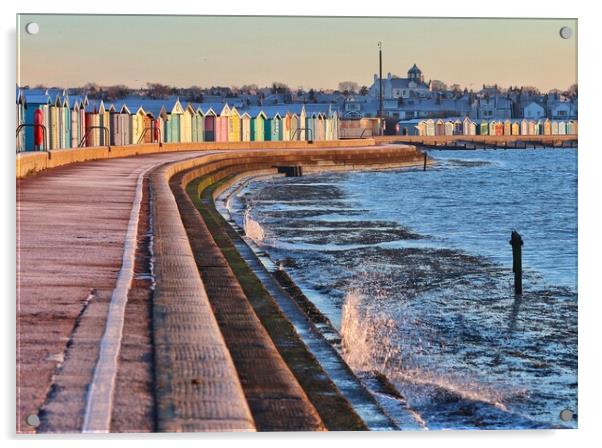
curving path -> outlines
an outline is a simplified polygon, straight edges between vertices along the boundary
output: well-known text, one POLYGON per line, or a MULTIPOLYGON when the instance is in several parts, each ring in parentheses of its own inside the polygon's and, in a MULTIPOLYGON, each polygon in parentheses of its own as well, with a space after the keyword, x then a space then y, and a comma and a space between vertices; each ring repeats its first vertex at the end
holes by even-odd
POLYGON ((28 415, 39 414, 41 421, 40 431, 81 431, 83 424, 87 387, 91 381, 111 299, 123 261, 125 240, 140 173, 164 163, 199 156, 200 152, 157 154, 74 164, 47 171, 17 182, 17 432, 31 432, 35 429, 25 423, 28 415))

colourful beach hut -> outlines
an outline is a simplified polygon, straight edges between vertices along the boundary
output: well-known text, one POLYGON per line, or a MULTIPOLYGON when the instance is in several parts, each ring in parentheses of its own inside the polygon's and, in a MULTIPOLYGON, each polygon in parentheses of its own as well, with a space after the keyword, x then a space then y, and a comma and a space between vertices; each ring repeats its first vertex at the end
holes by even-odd
POLYGON ((195 113, 192 120, 192 142, 200 142, 204 141, 204 115, 203 110, 199 107, 195 107, 195 113))
MULTIPOLYGON (((24 123, 29 124, 34 124, 35 122, 34 116, 36 115, 36 110, 41 111, 42 120, 42 124, 46 129, 46 138, 48 138, 48 131, 49 125, 48 114, 51 101, 50 97, 45 89, 27 89, 23 91, 23 97, 22 101, 26 102, 23 106, 24 114, 24 123)), ((42 145, 35 146, 34 135, 35 132, 41 132, 31 126, 27 126, 21 132, 25 134, 24 141, 24 146, 25 150, 47 150, 44 146, 48 143, 43 141, 42 145)))
POLYGON ((181 142, 182 134, 182 126, 184 111, 184 109, 178 98, 168 100, 166 107, 165 105, 161 114, 161 115, 165 117, 165 121, 164 125, 165 131, 165 141, 171 143, 181 142))
POLYGON ((444 131, 446 136, 452 136, 454 133, 454 125, 453 121, 449 121, 449 120, 445 122, 444 127, 445 125, 444 131))
POLYGON ((578 133, 578 125, 577 121, 571 120, 567 122, 567 135, 577 135, 578 133))
POLYGON ((435 122, 435 135, 438 136, 444 136, 445 134, 445 123, 443 120, 439 119, 435 122))
POLYGON ((72 148, 76 148, 81 140, 85 132, 85 107, 84 100, 80 97, 74 97, 71 101, 71 113, 70 111, 71 126, 70 141, 69 146, 72 148))
POLYGON ((511 124, 511 135, 520 135, 520 127, 519 122, 515 121, 511 124))
POLYGON ((529 135, 528 125, 528 121, 526 119, 522 119, 520 123, 520 134, 523 135, 529 135))
POLYGON ((231 112, 228 104, 224 104, 220 109, 216 109, 217 114, 216 121, 215 137, 215 141, 220 142, 228 142, 228 136, 230 117, 231 112))
MULTIPOLYGON (((16 91, 16 110, 17 126, 19 126, 26 123, 26 117, 25 113, 27 108, 24 94, 21 90, 17 88, 16 91)), ((25 139, 25 129, 22 129, 19 134, 16 138, 16 151, 19 152, 26 150, 25 139)))
POLYGON ((192 125, 194 117, 196 113, 195 109, 190 103, 183 107, 183 112, 181 116, 180 127, 180 142, 188 143, 193 141, 193 136, 192 125))
POLYGON ((425 123, 425 131, 426 131, 425 135, 428 136, 435 136, 435 123, 433 119, 427 119, 425 123))
POLYGON ((489 124, 486 120, 482 120, 479 125, 478 129, 479 131, 479 135, 489 135, 489 124))
POLYGON ((546 118, 546 119, 543 123, 543 134, 546 135, 551 135, 552 133, 550 120, 546 118))
POLYGON ((279 112, 273 109, 269 109, 269 110, 265 112, 266 118, 264 125, 264 141, 282 141, 282 118, 279 112))
POLYGON ((537 122, 531 120, 529 121, 528 122, 528 134, 526 135, 537 135, 538 133, 538 129, 537 122))
POLYGON ((510 120, 505 120, 503 124, 503 135, 512 135, 512 124, 510 120))
POLYGON ((244 142, 251 142, 251 115, 245 111, 240 114, 240 125, 241 129, 240 134, 240 140, 244 142))
POLYGON ((558 123, 558 134, 561 135, 566 135, 566 123, 565 121, 561 121, 559 122, 558 123))
POLYGON ((236 107, 230 107, 230 113, 228 123, 228 141, 233 142, 241 142, 241 124, 240 115, 236 107))
POLYGON ((110 108, 110 145, 121 146, 131 144, 132 135, 131 128, 131 112, 125 104, 122 104, 117 110, 114 106, 110 108))
POLYGON ((199 108, 201 113, 203 117, 203 141, 211 142, 216 140, 216 135, 217 115, 213 108, 209 106, 200 105, 199 108))
POLYGON ((559 130, 558 121, 555 121, 555 120, 551 122, 551 134, 553 135, 557 135, 559 134, 559 130))
POLYGON ((265 122, 268 118, 261 108, 256 107, 247 109, 246 111, 250 116, 250 133, 251 141, 265 141, 265 122))

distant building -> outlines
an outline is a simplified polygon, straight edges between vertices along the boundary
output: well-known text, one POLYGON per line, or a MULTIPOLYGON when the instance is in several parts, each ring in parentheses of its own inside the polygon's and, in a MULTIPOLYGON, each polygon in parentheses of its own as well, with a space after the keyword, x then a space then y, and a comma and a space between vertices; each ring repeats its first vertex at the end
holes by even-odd
MULTIPOLYGON (((383 99, 397 99, 401 98, 406 99, 413 97, 427 97, 430 91, 429 84, 425 83, 422 71, 415 64, 407 71, 407 78, 401 78, 388 73, 387 78, 383 80, 383 99)), ((379 98, 380 94, 380 85, 379 78, 375 73, 373 83, 369 89, 369 95, 375 98, 379 98)))
POLYGON ((545 110, 542 106, 535 102, 531 102, 526 106, 524 107, 523 112, 523 117, 529 119, 539 119, 545 117, 545 110))

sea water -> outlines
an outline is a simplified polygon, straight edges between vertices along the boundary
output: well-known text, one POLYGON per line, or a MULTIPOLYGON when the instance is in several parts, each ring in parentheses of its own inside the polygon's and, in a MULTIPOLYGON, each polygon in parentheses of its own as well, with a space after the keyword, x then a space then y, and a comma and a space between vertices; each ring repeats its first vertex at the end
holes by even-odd
POLYGON ((395 420, 400 404, 416 418, 410 428, 440 429, 577 427, 577 416, 567 423, 558 418, 562 409, 577 411, 577 149, 546 149, 528 150, 430 151, 436 163, 426 169, 313 174, 298 178, 280 178, 250 182, 229 201, 234 214, 256 237, 257 244, 288 272, 306 294, 331 321, 341 335, 340 352, 395 420), (516 230, 523 236, 523 296, 514 296, 510 231, 516 230), (384 378, 397 392, 384 394, 377 384, 384 378))

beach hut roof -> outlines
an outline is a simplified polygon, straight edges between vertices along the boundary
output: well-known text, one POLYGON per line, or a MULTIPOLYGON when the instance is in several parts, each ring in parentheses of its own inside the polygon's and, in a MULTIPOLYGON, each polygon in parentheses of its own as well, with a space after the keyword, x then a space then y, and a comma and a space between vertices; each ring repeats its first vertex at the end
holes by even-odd
POLYGON ((135 97, 131 97, 126 99, 122 102, 127 105, 130 110, 137 110, 141 108, 145 111, 146 114, 149 114, 155 118, 159 118, 165 100, 157 99, 143 99, 135 97))
POLYGON ((225 102, 219 103, 212 102, 214 103, 201 103, 199 106, 204 110, 209 109, 209 108, 213 110, 216 115, 222 115, 225 113, 230 113, 231 110, 229 105, 225 102))
POLYGON ((200 104, 198 105, 197 106, 197 111, 203 116, 212 115, 216 116, 217 115, 215 111, 214 111, 212 107, 204 104, 200 104))
POLYGON ((24 93, 25 101, 28 104, 46 104, 50 103, 51 99, 47 94, 30 94, 26 92, 24 93))
POLYGON ((118 110, 119 110, 119 112, 123 114, 124 113, 131 114, 131 112, 127 105, 125 103, 121 103, 118 110))
POLYGON ((244 109, 244 112, 249 114, 252 118, 257 118, 255 117, 262 116, 266 120, 267 116, 262 107, 254 106, 253 107, 249 107, 244 109))

